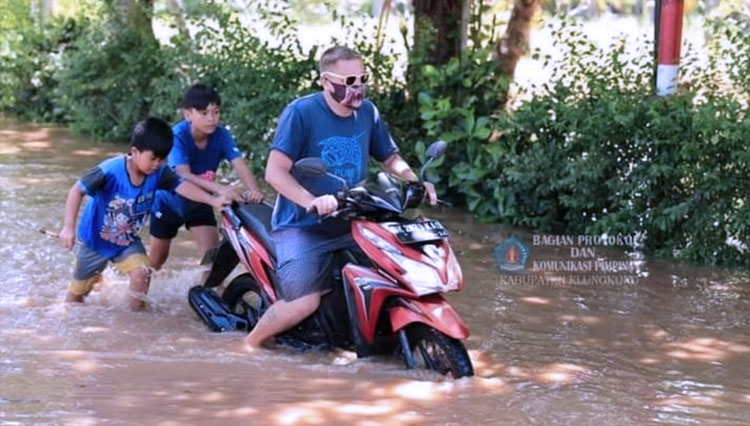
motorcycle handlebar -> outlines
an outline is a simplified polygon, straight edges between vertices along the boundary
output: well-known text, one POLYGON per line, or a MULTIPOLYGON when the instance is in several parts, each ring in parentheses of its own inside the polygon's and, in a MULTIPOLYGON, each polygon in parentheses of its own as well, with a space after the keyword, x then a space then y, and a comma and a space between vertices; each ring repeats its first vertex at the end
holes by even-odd
MULTIPOLYGON (((405 181, 406 197, 406 208, 412 208, 417 207, 425 200, 426 192, 423 181, 405 181)), ((338 203, 338 207, 336 211, 321 218, 332 217, 336 217, 356 210, 355 202, 352 201, 352 197, 356 195, 354 189, 346 189, 333 194, 338 203)), ((312 206, 305 211, 310 214, 319 215, 316 207, 312 206)), ((446 205, 450 204, 438 199, 438 203, 446 205)))
MULTIPOLYGON (((348 194, 347 190, 343 190, 333 194, 338 204, 337 210, 330 214, 325 216, 335 216, 339 214, 343 210, 348 208, 347 203, 348 205, 348 194)), ((308 214, 320 215, 319 214, 316 206, 311 206, 305 209, 308 214)))

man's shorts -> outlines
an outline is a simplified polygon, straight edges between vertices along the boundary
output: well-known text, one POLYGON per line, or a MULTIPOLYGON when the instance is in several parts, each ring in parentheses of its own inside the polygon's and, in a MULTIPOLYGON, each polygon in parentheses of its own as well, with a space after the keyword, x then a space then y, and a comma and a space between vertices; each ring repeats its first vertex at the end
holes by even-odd
POLYGON ((141 267, 149 268, 149 261, 144 248, 142 242, 139 240, 134 242, 113 258, 108 258, 103 256, 82 243, 77 244, 76 249, 76 260, 73 275, 73 280, 70 284, 69 288, 70 292, 76 295, 84 295, 89 293, 93 287, 101 278, 101 274, 109 262, 113 262, 118 270, 123 273, 129 273, 141 267))
POLYGON ((335 252, 342 249, 359 250, 350 233, 335 237, 302 229, 291 228, 278 230, 273 232, 277 255, 277 275, 279 279, 280 298, 286 301, 291 301, 316 292, 323 293, 331 289, 335 252))
POLYGON ((184 203, 187 209, 184 217, 173 207, 164 205, 156 211, 152 213, 150 220, 150 235, 157 238, 164 239, 171 239, 176 236, 180 227, 184 224, 188 229, 194 226, 212 226, 216 228, 217 224, 213 209, 210 205, 188 201, 184 203))

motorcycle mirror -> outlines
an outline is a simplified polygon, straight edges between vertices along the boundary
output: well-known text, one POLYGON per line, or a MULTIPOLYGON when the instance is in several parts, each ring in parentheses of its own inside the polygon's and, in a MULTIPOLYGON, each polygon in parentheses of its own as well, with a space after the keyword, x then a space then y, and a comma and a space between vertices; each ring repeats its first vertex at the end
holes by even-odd
POLYGON ((327 172, 327 167, 323 160, 319 158, 315 157, 309 157, 298 160, 294 163, 293 170, 302 176, 307 177, 321 177, 326 176, 327 172))
POLYGON ((431 161, 443 156, 447 149, 447 142, 440 140, 431 144, 426 151, 426 161, 431 161))
POLYGON ((424 181, 424 174, 428 166, 436 159, 444 155, 447 149, 447 142, 441 140, 432 143, 426 151, 425 156, 425 162, 422 167, 420 171, 420 179, 424 181))

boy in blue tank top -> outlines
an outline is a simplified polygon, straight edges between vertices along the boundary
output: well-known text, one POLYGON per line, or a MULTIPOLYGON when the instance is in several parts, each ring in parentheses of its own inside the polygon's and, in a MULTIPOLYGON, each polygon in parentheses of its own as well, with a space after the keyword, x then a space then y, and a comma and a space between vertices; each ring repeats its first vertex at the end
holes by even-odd
MULTIPOLYGON (((309 157, 319 157, 325 162, 329 171, 345 180, 350 187, 367 177, 369 156, 374 157, 385 170, 405 180, 418 181, 418 177, 400 156, 383 119, 374 104, 365 99, 365 88, 369 77, 359 54, 349 48, 337 46, 324 51, 319 66, 322 92, 297 99, 288 105, 281 115, 266 166, 265 179, 279 193, 272 217, 273 235, 276 246, 280 300, 270 306, 244 341, 250 349, 259 347, 269 338, 296 325, 319 307, 321 295, 330 289, 334 252, 344 248, 355 248, 348 223, 338 219, 319 221, 320 217, 334 212, 339 206, 334 194, 341 189, 341 184, 334 179, 305 178, 293 176, 291 170, 295 161, 309 157), (307 213, 314 208, 319 215, 307 213)), ((431 204, 435 204, 437 199, 434 187, 430 182, 424 182, 426 193, 431 204)))
POLYGON ((156 191, 160 189, 178 193, 190 199, 206 203, 219 208, 228 202, 225 196, 214 197, 189 182, 184 182, 168 167, 164 166, 164 160, 172 147, 172 131, 169 124, 158 118, 147 118, 136 125, 131 138, 130 153, 106 160, 89 171, 72 186, 66 200, 63 224, 59 237, 64 247, 72 249, 74 245, 76 220, 85 194, 91 198, 82 214, 77 235, 80 242, 76 247, 76 263, 71 283, 66 296, 66 302, 83 302, 84 298, 101 278, 101 273, 109 262, 113 262, 118 270, 129 275, 131 291, 129 305, 134 311, 143 307, 143 296, 148 290, 150 279, 149 261, 138 233, 147 219, 154 200, 156 191))
MULTIPOLYGON (((219 124, 221 100, 217 92, 213 89, 197 83, 188 89, 183 96, 182 106, 185 119, 173 127, 174 143, 168 157, 168 164, 182 178, 211 193, 226 195, 231 201, 243 201, 260 202, 263 196, 259 189, 256 179, 247 166, 229 131, 219 124), (224 185, 215 181, 218 166, 224 160, 229 161, 238 176, 248 191, 243 195, 230 185, 224 185)), ((150 226, 151 241, 149 251, 149 255, 152 268, 159 270, 168 257, 171 241, 177 234, 179 228, 184 224, 198 245, 202 256, 209 250, 219 245, 217 223, 211 206, 189 200, 184 197, 164 191, 158 191, 152 211, 150 226)))

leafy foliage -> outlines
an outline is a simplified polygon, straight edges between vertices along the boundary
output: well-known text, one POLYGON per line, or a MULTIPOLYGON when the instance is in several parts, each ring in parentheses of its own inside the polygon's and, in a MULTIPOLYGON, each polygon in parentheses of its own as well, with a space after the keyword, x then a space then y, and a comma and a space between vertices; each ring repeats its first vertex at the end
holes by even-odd
MULTIPOLYGON (((743 83, 749 68, 728 68, 734 89, 725 93, 715 79, 720 74, 716 59, 702 65, 687 57, 694 76, 689 82, 692 90, 666 99, 651 96, 651 58, 645 55, 635 56, 625 54, 625 40, 620 40, 603 50, 588 41, 576 26, 564 21, 556 32, 558 48, 564 52, 553 77, 534 98, 524 102, 511 114, 497 114, 487 119, 499 138, 477 137, 470 125, 456 126, 452 132, 443 133, 464 148, 460 159, 452 158, 441 174, 449 174, 450 192, 485 221, 499 221, 546 232, 642 235, 643 251, 665 257, 699 262, 743 265, 750 264, 744 254, 750 238, 747 227, 748 210, 746 192, 749 176, 745 138, 750 130, 750 120, 744 107, 748 94, 743 83)), ((454 102, 423 103, 423 118, 438 117, 439 124, 451 122, 444 113, 456 109, 454 102)), ((730 37, 725 48, 742 53, 744 39, 730 37)), ((463 122, 479 124, 480 118, 463 122)))
POLYGON ((65 65, 59 76, 59 104, 65 110, 74 130, 90 134, 97 138, 115 140, 126 140, 135 122, 146 116, 152 110, 155 77, 165 74, 168 66, 161 55, 159 46, 152 39, 134 31, 126 30, 111 36, 97 27, 90 27, 86 34, 77 40, 72 51, 65 57, 65 65))
POLYGON ((29 22, 13 30, 8 30, 0 39, 0 75, 0 107, 21 118, 48 121, 60 121, 64 116, 64 112, 55 101, 58 83, 56 74, 62 69, 62 60, 64 53, 79 35, 80 29, 74 19, 56 21, 39 29, 29 22))
MULTIPOLYGON (((750 131, 747 103, 750 98, 750 39, 743 23, 729 19, 712 23, 713 48, 707 62, 687 54, 682 63, 687 72, 678 95, 663 99, 652 96, 653 47, 645 40, 636 54, 627 49, 632 40, 620 39, 602 49, 590 41, 575 22, 560 20, 553 32, 561 60, 546 59, 553 68, 552 79, 529 96, 518 97, 510 112, 497 93, 508 93, 510 80, 500 74, 492 57, 494 27, 474 22, 468 50, 441 66, 428 65, 421 46, 411 46, 405 78, 396 78, 397 64, 405 59, 381 50, 375 42, 375 28, 360 28, 344 16, 333 16, 347 36, 330 42, 350 45, 362 53, 374 80, 367 94, 378 105, 408 161, 414 165, 423 158, 426 144, 440 138, 450 144, 448 154, 427 171, 445 197, 468 208, 484 221, 496 221, 546 232, 639 235, 645 252, 671 258, 708 263, 750 266, 746 252, 750 239, 750 208, 745 188, 750 187, 750 159, 745 140, 750 131)), ((74 129, 106 139, 126 139, 134 123, 148 113, 177 121, 181 94, 191 84, 202 82, 218 87, 223 98, 222 117, 257 170, 262 167, 279 113, 291 99, 317 90, 317 58, 323 46, 303 49, 296 30, 298 24, 288 16, 289 2, 265 0, 253 3, 255 21, 243 21, 223 2, 186 2, 189 33, 178 32, 167 45, 156 45, 134 31, 111 32, 106 9, 76 20, 58 21, 43 30, 21 24, 0 36, 0 108, 25 118, 70 123, 74 129), (257 28, 266 28, 276 41, 268 42, 257 28)))

